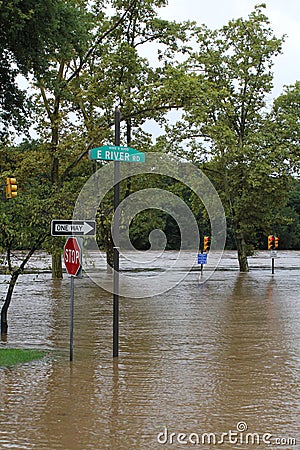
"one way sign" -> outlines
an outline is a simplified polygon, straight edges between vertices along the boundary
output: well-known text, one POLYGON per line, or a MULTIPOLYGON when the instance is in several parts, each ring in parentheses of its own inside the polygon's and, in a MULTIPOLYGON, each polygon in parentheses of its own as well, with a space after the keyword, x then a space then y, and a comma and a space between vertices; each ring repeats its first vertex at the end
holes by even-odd
POLYGON ((52 220, 51 225, 51 235, 54 236, 94 236, 96 233, 96 222, 93 220, 52 220))

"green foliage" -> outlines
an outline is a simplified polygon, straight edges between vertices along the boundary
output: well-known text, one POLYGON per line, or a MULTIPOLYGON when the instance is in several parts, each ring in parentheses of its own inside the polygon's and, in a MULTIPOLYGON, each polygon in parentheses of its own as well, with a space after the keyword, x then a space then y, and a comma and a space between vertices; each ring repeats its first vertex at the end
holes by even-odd
POLYGON ((212 181, 219 192, 234 234, 239 253, 246 266, 246 256, 251 254, 258 243, 257 234, 259 230, 268 230, 272 225, 275 213, 286 202, 289 183, 284 156, 275 151, 275 147, 268 137, 268 124, 265 118, 266 112, 266 95, 271 92, 273 75, 271 70, 275 56, 281 52, 282 39, 274 37, 267 18, 262 11, 265 5, 260 5, 246 18, 233 20, 219 30, 210 31, 206 26, 199 27, 195 33, 198 44, 198 50, 192 53, 180 70, 185 72, 185 76, 178 78, 176 87, 184 101, 184 110, 182 118, 176 125, 168 128, 170 138, 168 150, 174 148, 177 154, 199 164, 212 181), (177 144, 181 141, 181 149, 177 144))
POLYGON ((277 152, 284 158, 287 169, 292 174, 300 174, 300 154, 299 150, 300 138, 300 82, 296 81, 294 85, 286 87, 284 91, 275 101, 271 112, 269 118, 270 138, 272 139, 274 148, 276 147, 277 152))
MULTIPOLYGON (((51 218, 71 218, 74 203, 81 188, 96 166, 87 159, 88 148, 113 142, 114 105, 120 105, 122 114, 121 141, 142 151, 153 150, 152 137, 142 129, 148 119, 162 125, 167 123, 166 114, 169 110, 181 108, 182 117, 175 126, 166 126, 166 135, 157 140, 156 150, 169 152, 199 165, 214 183, 225 206, 231 235, 230 247, 234 237, 243 236, 249 255, 261 242, 261 235, 280 225, 282 213, 296 224, 295 202, 289 203, 287 209, 283 210, 290 188, 291 177, 299 168, 299 82, 290 87, 276 100, 270 114, 266 110, 266 96, 272 89, 272 68, 274 57, 280 53, 283 40, 275 37, 261 5, 257 6, 247 19, 235 19, 217 31, 190 23, 181 24, 160 19, 157 9, 165 4, 166 0, 110 0, 110 16, 103 0, 95 1, 88 7, 86 2, 78 0, 49 0, 40 3, 29 0, 0 2, 0 18, 5 27, 0 31, 3 66, 0 78, 3 88, 2 111, 10 117, 13 105, 20 105, 14 109, 16 120, 25 102, 13 81, 16 73, 32 75, 31 121, 39 135, 39 141, 25 141, 17 146, 6 145, 0 152, 1 177, 14 175, 18 178, 19 196, 13 201, 1 203, 1 249, 29 247, 43 233, 49 233, 51 218), (142 49, 145 44, 154 48, 158 65, 154 68, 143 55, 142 49), (197 41, 197 51, 190 49, 191 37, 197 41)), ((150 181, 149 177, 141 176, 121 184, 122 198, 141 188, 154 186, 169 190, 184 199, 196 216, 201 234, 209 234, 209 222, 203 204, 183 185, 166 177, 150 181)), ((168 215, 150 210, 139 214, 131 224, 130 233, 136 246, 146 248, 151 227, 162 229, 170 237, 168 246, 178 246, 179 239, 177 227, 168 215)), ((98 208, 98 244, 105 250, 111 243, 112 191, 98 208)), ((50 251, 56 246, 62 247, 63 240, 48 237, 43 247, 50 251)), ((294 227, 291 233, 297 235, 298 231, 294 227)))
MULTIPOLYGON (((131 242, 134 247, 138 249, 149 249, 150 245, 149 236, 152 230, 158 229, 164 231, 166 224, 166 219, 160 210, 152 209, 148 209, 143 212, 136 215, 130 225, 129 234, 131 242)), ((155 249, 161 248, 158 243, 152 243, 152 248, 155 249)), ((162 242, 159 244, 163 244, 162 242)))
POLYGON ((82 43, 86 34, 87 15, 84 11, 81 2, 73 0, 69 1, 59 0, 46 0, 42 2, 37 2, 33 0, 20 0, 16 1, 0 1, 0 57, 1 61, 0 78, 1 93, 0 100, 0 108, 1 118, 4 123, 12 123, 16 126, 19 124, 24 125, 25 103, 24 105, 25 94, 16 83, 15 78, 18 73, 27 77, 29 71, 45 75, 48 70, 50 60, 60 55, 67 56, 73 54, 74 49, 83 54, 82 43))
POLYGON ((0 367, 7 366, 12 366, 16 364, 24 363, 43 358, 46 354, 46 352, 41 350, 29 349, 18 349, 8 348, 0 349, 0 367))
POLYGON ((298 181, 295 185, 293 189, 289 192, 289 197, 288 202, 281 212, 281 221, 277 225, 275 230, 280 239, 280 243, 279 247, 283 249, 300 250, 300 182, 298 181))
POLYGON ((35 143, 25 142, 18 147, 4 148, 0 153, 0 160, 8 171, 2 172, 3 182, 6 176, 13 174, 17 178, 18 188, 18 196, 14 199, 1 202, 0 213, 0 245, 3 251, 10 249, 28 249, 35 245, 43 235, 48 237, 44 244, 44 248, 50 251, 55 243, 53 239, 49 237, 51 220, 58 217, 63 218, 68 218, 72 216, 73 207, 79 191, 86 180, 86 163, 80 162, 74 171, 73 177, 66 177, 64 184, 59 190, 51 186, 49 169, 50 153, 46 146, 35 143))

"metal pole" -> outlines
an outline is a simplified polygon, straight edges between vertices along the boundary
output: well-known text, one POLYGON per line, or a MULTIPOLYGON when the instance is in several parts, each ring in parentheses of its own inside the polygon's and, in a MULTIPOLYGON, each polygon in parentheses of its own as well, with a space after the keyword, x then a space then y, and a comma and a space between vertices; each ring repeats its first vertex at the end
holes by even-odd
MULTIPOLYGON (((203 273, 203 264, 201 264, 200 270, 201 272, 201 276, 203 273)), ((203 254, 203 249, 201 249, 201 254, 203 254)))
POLYGON ((272 274, 276 273, 275 272, 275 258, 272 258, 272 274))
POLYGON ((74 316, 74 276, 71 276, 71 280, 70 297, 70 361, 73 361, 73 336, 74 316))
MULTIPOLYGON (((114 267, 113 286, 113 357, 118 357, 119 349, 118 350, 119 336, 119 233, 120 215, 116 211, 119 205, 120 201, 120 165, 119 161, 114 161, 114 230, 114 236, 115 240, 114 244, 113 263, 114 267)), ((118 146, 120 145, 120 112, 119 108, 116 108, 115 113, 115 145, 118 146)))

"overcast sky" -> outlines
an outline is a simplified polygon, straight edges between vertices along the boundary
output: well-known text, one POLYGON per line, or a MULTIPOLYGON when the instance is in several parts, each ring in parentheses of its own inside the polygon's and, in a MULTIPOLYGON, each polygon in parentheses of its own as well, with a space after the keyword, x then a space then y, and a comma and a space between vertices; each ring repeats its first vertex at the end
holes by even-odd
POLYGON ((276 98, 282 91, 284 85, 294 84, 296 80, 300 80, 300 0, 269 0, 264 2, 256 0, 169 0, 169 5, 161 9, 160 16, 166 19, 179 21, 190 20, 194 20, 199 24, 205 23, 210 28, 220 28, 233 18, 244 17, 248 16, 257 4, 266 3, 267 7, 264 11, 267 16, 271 21, 271 25, 277 37, 281 37, 285 33, 287 36, 283 48, 283 54, 276 58, 273 70, 274 74, 274 89, 273 94, 276 98))

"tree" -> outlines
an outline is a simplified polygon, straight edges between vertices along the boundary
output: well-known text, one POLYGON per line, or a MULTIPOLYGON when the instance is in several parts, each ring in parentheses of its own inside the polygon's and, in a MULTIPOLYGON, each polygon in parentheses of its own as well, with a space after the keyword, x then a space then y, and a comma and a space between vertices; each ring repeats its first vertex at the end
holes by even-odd
MULTIPOLYGON (((89 28, 92 24, 88 21, 89 15, 83 2, 75 0, 48 0, 39 4, 31 0, 21 0, 17 2, 1 2, 1 17, 3 24, 2 59, 6 59, 6 65, 3 70, 3 77, 7 81, 2 101, 3 111, 3 119, 6 123, 10 123, 7 117, 15 118, 18 122, 21 113, 24 109, 24 95, 19 89, 15 82, 16 74, 30 75, 34 82, 39 87, 50 125, 50 145, 44 147, 44 152, 49 153, 50 181, 50 191, 52 198, 58 199, 60 188, 59 160, 58 155, 59 129, 62 118, 60 113, 61 103, 64 96, 65 89, 63 77, 67 70, 68 62, 75 56, 80 61, 87 51, 86 43, 90 37, 89 28), (48 99, 46 89, 51 87, 54 98, 48 99), (56 77, 52 75, 57 67, 56 77), (14 62, 15 69, 11 69, 14 62)), ((61 256, 59 251, 53 251, 53 270, 61 276, 61 256)), ((31 106, 31 112, 39 106, 34 102, 31 106)))
MULTIPOLYGON (((16 198, 5 201, 1 201, 0 218, 0 225, 1 235, 0 246, 1 252, 4 251, 7 265, 7 271, 11 276, 5 300, 1 310, 1 335, 7 334, 8 326, 7 315, 16 283, 19 277, 23 272, 27 263, 35 251, 41 247, 48 235, 49 224, 47 223, 49 206, 47 201, 41 195, 41 190, 31 190, 29 194, 18 194, 16 198), (14 259, 14 252, 16 248, 22 249, 26 249, 24 255, 19 259, 14 259)), ((15 160, 16 154, 6 150, 6 159, 9 155, 9 169, 14 171, 15 174, 20 174, 16 169, 16 164, 15 160)), ((3 157, 1 151, 1 167, 3 157)), ((18 182, 22 178, 18 176, 18 182)), ((6 172, 1 172, 5 176, 6 172)))
POLYGON ((276 229, 278 235, 280 239, 279 244, 279 248, 285 249, 298 250, 300 249, 300 183, 299 181, 295 183, 294 189, 289 192, 289 199, 287 204, 281 212, 281 220, 276 229))
POLYGON ((269 116, 270 126, 269 124, 270 131, 269 131, 273 141, 273 146, 277 148, 279 153, 283 154, 286 162, 287 169, 291 175, 300 175, 300 154, 299 150, 300 140, 300 81, 296 81, 294 85, 286 86, 283 93, 279 97, 275 99, 271 112, 269 116))
MULTIPOLYGON (((18 188, 18 197, 0 203, 0 251, 5 254, 6 266, 6 273, 10 275, 10 280, 4 304, 1 313, 1 325, 2 333, 6 334, 8 329, 7 314, 18 277, 23 273, 29 260, 36 250, 42 249, 51 252, 53 247, 53 239, 63 244, 63 237, 50 238, 50 224, 52 219, 59 217, 68 218, 72 215, 73 207, 79 191, 87 178, 87 161, 82 161, 77 165, 72 174, 65 178, 63 187, 59 191, 53 190, 49 170, 50 155, 45 149, 45 145, 37 142, 24 142, 15 147, 3 147, 0 151, 0 167, 3 178, 12 174, 17 178, 18 188), (17 258, 13 257, 16 251, 22 251, 17 258)), ((68 163, 65 159, 63 169, 68 163)))
MULTIPOLYGON (((139 127, 149 117, 161 118, 165 111, 170 108, 169 103, 159 97, 153 98, 153 93, 159 91, 160 79, 160 72, 150 68, 145 59, 140 57, 136 48, 147 42, 163 42, 166 47, 177 48, 177 38, 185 36, 181 26, 157 19, 155 8, 165 4, 165 0, 130 0, 125 2, 111 1, 109 5, 116 9, 112 16, 107 16, 102 1, 95 1, 89 7, 80 0, 71 0, 65 1, 49 0, 43 5, 34 5, 30 0, 18 2, 18 8, 10 1, 4 10, 8 18, 15 14, 20 18, 20 31, 14 39, 13 33, 7 33, 6 46, 17 64, 16 73, 30 73, 32 77, 31 87, 36 90, 31 98, 32 120, 43 144, 43 151, 48 158, 48 166, 51 196, 58 199, 65 188, 65 182, 73 175, 79 163, 86 159, 88 149, 106 139, 111 140, 111 132, 113 112, 116 101, 123 107, 123 119, 126 124, 126 137, 127 145, 133 139, 135 126, 137 136, 148 139, 139 127), (28 31, 30 27, 37 30, 37 36, 30 41, 28 31), (25 46, 32 48, 32 53, 28 54, 19 50, 25 46), (45 21, 45 15, 49 14, 49 21, 45 21)), ((61 248, 56 241, 52 241, 52 268, 54 277, 62 277, 61 256, 61 248)), ((91 167, 87 171, 86 176, 90 173, 91 167)))
MULTIPOLYGON (((80 19, 76 25, 78 43, 64 41, 62 46, 53 54, 49 55, 50 68, 42 72, 38 68, 34 73, 36 86, 40 92, 39 96, 34 101, 42 137, 49 143, 51 180, 52 189, 61 190, 65 179, 81 160, 86 157, 89 149, 111 135, 112 115, 116 97, 122 105, 123 89, 124 85, 137 87, 137 83, 142 84, 143 80, 137 78, 137 70, 140 77, 139 62, 135 50, 132 55, 121 39, 123 27, 133 19, 127 19, 135 16, 135 28, 138 29, 140 10, 137 5, 144 11, 153 1, 132 0, 127 2, 111 2, 111 6, 116 7, 116 14, 111 17, 104 15, 101 1, 93 3, 90 10, 81 11, 80 19), (67 153, 71 153, 69 164, 65 165, 64 161, 67 153), (72 143, 72 137, 76 135, 76 143, 72 143), (134 64, 139 68, 131 70, 134 64), (73 111, 73 118, 69 117, 73 111)), ((58 246, 52 253, 52 266, 53 276, 57 278, 62 276, 61 263, 61 250, 58 246)), ((164 3, 156 0, 158 4, 164 3)))
POLYGON ((270 229, 274 211, 285 202, 288 180, 284 158, 275 152, 266 134, 267 127, 265 118, 267 105, 266 97, 272 90, 272 68, 274 57, 280 53, 283 39, 277 39, 273 34, 267 18, 262 11, 265 5, 258 5, 248 18, 233 20, 219 30, 210 31, 205 25, 197 30, 198 51, 192 53, 183 66, 185 73, 182 84, 178 81, 176 89, 187 93, 182 120, 170 128, 171 140, 170 149, 175 143, 175 149, 186 157, 199 164, 213 181, 224 203, 227 216, 233 229, 238 255, 240 271, 249 271, 247 258, 252 252, 257 228, 270 229), (175 141, 184 142, 185 148, 179 148, 175 141))
POLYGON ((46 0, 42 2, 37 2, 33 0, 22 0, 16 1, 8 0, 0 2, 0 84, 1 88, 0 101, 0 114, 3 127, 1 131, 5 131, 4 125, 25 126, 27 110, 25 104, 26 92, 20 88, 16 81, 16 76, 20 74, 27 78, 29 73, 36 72, 40 73, 47 69, 49 62, 49 55, 54 53, 66 43, 75 42, 77 38, 74 32, 78 8, 73 0, 66 1, 62 0, 46 0))
MULTIPOLYGON (((122 142, 143 151, 151 149, 151 138, 141 129, 146 120, 150 119, 158 121, 162 121, 167 111, 183 104, 171 103, 169 97, 163 93, 162 85, 167 76, 162 68, 153 68, 145 58, 141 56, 143 46, 154 43, 158 46, 164 46, 169 55, 179 49, 186 37, 190 24, 179 24, 159 19, 156 8, 165 5, 165 0, 144 0, 126 1, 112 0, 111 5, 114 9, 113 13, 103 28, 111 30, 95 43, 93 52, 80 73, 78 71, 69 87, 74 101, 73 106, 74 112, 82 125, 82 133, 86 138, 86 144, 81 155, 86 155, 90 145, 97 146, 112 142, 113 138, 112 127, 114 123, 114 109, 117 104, 121 109, 122 133, 122 142)), ((102 247, 106 248, 108 261, 112 260, 112 243, 110 231, 110 227, 112 212, 112 205, 106 203, 99 206, 98 224, 99 240, 102 247)), ((133 190, 129 179, 122 190, 126 196, 133 190)), ((94 14, 98 13, 96 2, 94 14)))

